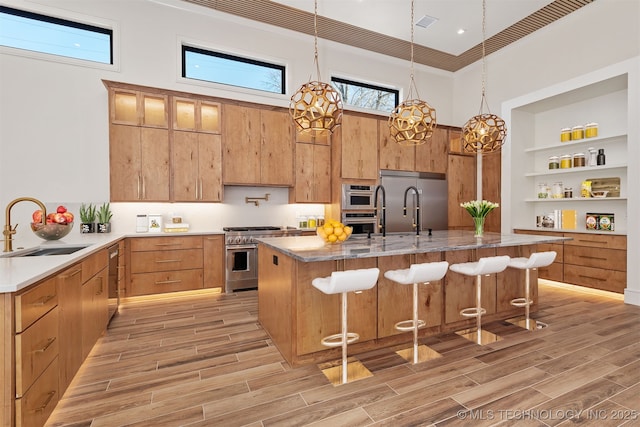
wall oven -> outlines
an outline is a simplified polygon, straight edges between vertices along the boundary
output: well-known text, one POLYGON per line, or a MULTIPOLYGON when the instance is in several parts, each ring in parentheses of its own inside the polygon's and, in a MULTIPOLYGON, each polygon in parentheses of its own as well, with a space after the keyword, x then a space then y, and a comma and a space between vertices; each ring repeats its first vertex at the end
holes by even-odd
POLYGON ((368 185, 342 184, 342 210, 374 210, 374 200, 375 186, 368 185))
POLYGON ((377 217, 375 212, 348 212, 342 214, 342 223, 353 228, 352 234, 372 234, 377 232, 377 217))

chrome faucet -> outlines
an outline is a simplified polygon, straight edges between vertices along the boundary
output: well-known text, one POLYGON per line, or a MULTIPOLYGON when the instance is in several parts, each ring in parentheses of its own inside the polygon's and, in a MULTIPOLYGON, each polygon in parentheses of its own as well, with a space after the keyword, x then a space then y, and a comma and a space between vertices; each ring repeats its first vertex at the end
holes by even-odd
POLYGON ((375 189, 374 198, 374 209, 377 215, 378 207, 378 200, 379 198, 378 193, 381 189, 382 198, 381 211, 380 222, 378 225, 379 229, 381 232, 383 237, 386 237, 386 193, 385 189, 382 185, 378 185, 375 189))
POLYGON ((24 201, 30 201, 39 205, 39 206, 42 211, 42 224, 46 226, 46 208, 44 204, 40 201, 34 198, 26 197, 22 197, 12 201, 7 205, 6 210, 6 220, 3 232, 4 237, 4 252, 9 252, 13 251, 12 246, 13 234, 16 234, 17 223, 15 227, 11 227, 10 213, 13 206, 19 202, 24 201))
POLYGON ((412 220, 412 224, 416 229, 416 235, 420 235, 420 198, 418 189, 414 186, 410 186, 405 190, 404 197, 403 214, 406 218, 407 210, 407 195, 410 190, 413 190, 416 196, 416 202, 414 206, 414 217, 412 220))

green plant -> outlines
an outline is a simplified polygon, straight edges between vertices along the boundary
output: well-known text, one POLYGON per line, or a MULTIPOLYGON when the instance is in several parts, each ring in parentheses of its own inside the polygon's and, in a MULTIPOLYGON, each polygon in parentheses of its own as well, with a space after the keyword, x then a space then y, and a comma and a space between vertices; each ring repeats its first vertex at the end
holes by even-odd
POLYGON ((83 203, 80 208, 79 212, 81 220, 81 222, 87 224, 94 223, 96 218, 96 207, 91 203, 87 205, 83 203))
POLYGON ((104 224, 109 223, 113 215, 111 211, 110 210, 110 205, 107 201, 107 203, 103 203, 101 207, 97 210, 98 223, 104 224))

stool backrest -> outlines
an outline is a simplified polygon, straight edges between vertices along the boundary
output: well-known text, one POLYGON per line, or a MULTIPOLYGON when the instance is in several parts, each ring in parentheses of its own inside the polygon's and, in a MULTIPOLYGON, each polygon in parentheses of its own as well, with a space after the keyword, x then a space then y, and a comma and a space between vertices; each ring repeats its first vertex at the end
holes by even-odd
POLYGON ((376 285, 379 275, 379 268, 369 268, 367 269, 358 269, 343 271, 336 271, 332 273, 329 285, 326 292, 330 294, 357 291, 361 291, 370 289, 376 285))
POLYGON ((553 263, 557 255, 555 251, 549 251, 545 252, 538 252, 534 253, 530 256, 528 261, 526 264, 525 268, 534 268, 545 267, 553 263))
POLYGON ((421 283, 439 280, 443 278, 448 269, 449 264, 446 260, 441 262, 431 262, 411 265, 409 271, 407 278, 407 283, 421 283))

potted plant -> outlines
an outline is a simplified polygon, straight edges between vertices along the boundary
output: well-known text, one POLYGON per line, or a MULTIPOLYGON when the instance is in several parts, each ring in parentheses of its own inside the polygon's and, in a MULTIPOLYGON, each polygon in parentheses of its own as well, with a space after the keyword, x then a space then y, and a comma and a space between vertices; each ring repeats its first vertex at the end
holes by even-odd
POLYGON ((87 205, 83 203, 80 208, 79 214, 80 214, 81 222, 80 233, 95 233, 96 207, 92 204, 87 205))
POLYGON ((98 209, 97 214, 98 221, 97 226, 97 233, 108 233, 111 231, 111 227, 110 220, 113 216, 110 208, 109 202, 101 204, 103 205, 98 209))

